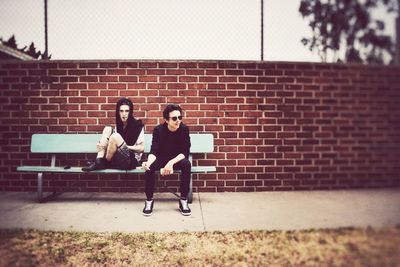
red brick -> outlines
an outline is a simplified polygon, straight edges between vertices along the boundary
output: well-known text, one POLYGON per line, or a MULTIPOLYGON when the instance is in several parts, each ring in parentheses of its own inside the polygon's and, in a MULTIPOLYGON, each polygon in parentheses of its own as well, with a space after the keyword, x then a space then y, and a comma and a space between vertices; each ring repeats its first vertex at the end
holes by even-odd
POLYGON ((117 82, 118 80, 118 76, 100 76, 99 78, 99 82, 117 82))
POLYGON ((187 87, 188 86, 184 83, 168 83, 167 86, 168 89, 186 89, 187 87))
POLYGON ((156 82, 158 81, 158 77, 156 76, 139 76, 139 82, 156 82))
POLYGON ((160 62, 159 64, 159 68, 177 68, 178 66, 178 64, 176 63, 170 62, 172 63, 166 62, 160 62))
POLYGON ((175 90, 158 90, 159 97, 160 96, 164 97, 167 96, 177 96, 178 92, 175 90))
POLYGON ((80 63, 79 66, 79 68, 98 68, 98 63, 80 63))
POLYGON ((160 90, 162 89, 166 89, 166 84, 164 83, 148 83, 147 86, 148 89, 156 89, 160 90))
POLYGON ((179 78, 179 82, 197 82, 198 80, 199 79, 195 76, 180 76, 179 78))
POLYGON ((166 74, 166 70, 162 69, 147 69, 146 72, 147 75, 164 75, 166 74))
POLYGON ((159 81, 162 82, 169 82, 176 83, 178 81, 178 77, 174 76, 161 76, 163 77, 159 77, 159 81))
POLYGON ((217 82, 218 80, 218 78, 216 77, 204 76, 200 76, 199 78, 199 82, 206 82, 204 83, 217 82))
POLYGON ((138 67, 138 63, 136 62, 120 62, 119 65, 120 68, 136 68, 138 67))
POLYGON ((76 76, 74 75, 82 76, 86 75, 86 70, 68 70, 68 75, 72 75, 76 76))
POLYGON ((139 68, 145 69, 152 68, 157 68, 157 63, 155 62, 140 62, 139 64, 139 68))
POLYGON ((126 69, 107 69, 107 75, 126 75, 127 73, 126 69))
POLYGON ((88 101, 86 102, 91 103, 106 103, 107 101, 106 102, 107 98, 105 97, 88 97, 88 101))
POLYGON ((118 67, 118 63, 114 62, 101 62, 100 64, 100 68, 108 68, 106 69, 110 68, 114 68, 118 67))
POLYGON ((88 87, 89 86, 85 83, 72 83, 68 85, 68 88, 71 89, 87 89, 88 87))
POLYGON ((142 69, 128 69, 127 71, 127 75, 144 75, 146 74, 146 70, 142 69))
POLYGON ((95 104, 82 104, 80 105, 81 109, 82 110, 99 110, 99 105, 95 104))
POLYGON ((95 119, 82 119, 84 118, 78 120, 79 125, 80 124, 96 124, 97 122, 97 120, 95 119))
MULTIPOLYGON (((96 76, 80 76, 79 78, 79 82, 98 82, 99 80, 100 79, 96 76)), ((63 82, 63 80, 60 81, 63 82)))
POLYGON ((179 68, 197 68, 198 66, 198 64, 196 63, 186 62, 183 62, 179 63, 179 68))
POLYGON ((214 69, 218 67, 218 64, 217 63, 213 63, 209 62, 211 63, 199 63, 199 68, 203 68, 205 69, 209 68, 210 69, 214 69))
MULTIPOLYGON (((128 85, 128 89, 145 89, 146 87, 146 83, 129 83, 128 85)), ((117 89, 119 88, 114 88, 117 89)))

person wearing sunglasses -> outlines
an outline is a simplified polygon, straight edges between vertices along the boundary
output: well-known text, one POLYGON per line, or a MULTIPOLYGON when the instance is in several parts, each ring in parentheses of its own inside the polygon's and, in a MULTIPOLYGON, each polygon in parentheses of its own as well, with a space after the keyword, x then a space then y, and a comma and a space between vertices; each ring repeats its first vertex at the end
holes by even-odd
POLYGON ((145 206, 143 210, 143 215, 148 216, 152 214, 154 202, 153 196, 155 183, 155 172, 159 170, 162 176, 173 174, 173 170, 181 170, 180 179, 180 190, 179 209, 183 216, 187 216, 191 215, 191 211, 188 205, 187 196, 189 192, 189 187, 191 171, 191 164, 189 160, 189 154, 191 145, 190 140, 189 129, 186 125, 182 123, 182 110, 179 105, 169 104, 163 112, 164 123, 159 125, 154 128, 151 149, 147 159, 142 165, 145 171, 145 191, 146 195, 145 206))

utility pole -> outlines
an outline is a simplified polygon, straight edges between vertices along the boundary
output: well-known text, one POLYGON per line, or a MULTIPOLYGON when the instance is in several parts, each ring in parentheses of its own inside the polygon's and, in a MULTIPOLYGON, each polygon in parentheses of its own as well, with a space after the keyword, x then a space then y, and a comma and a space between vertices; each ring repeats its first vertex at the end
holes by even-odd
MULTIPOLYGON (((265 60, 264 59, 264 11, 263 13, 264 7, 264 0, 261 0, 261 61, 265 60)), ((399 1, 400 1, 400 0, 397 0, 399 1)))
POLYGON ((396 65, 400 65, 400 0, 398 0, 397 8, 398 14, 397 12, 396 25, 396 44, 395 59, 395 63, 396 65))
POLYGON ((43 57, 43 59, 47 60, 48 58, 48 27, 47 20, 48 22, 47 11, 47 0, 44 0, 44 9, 45 15, 44 13, 45 25, 45 49, 43 57))

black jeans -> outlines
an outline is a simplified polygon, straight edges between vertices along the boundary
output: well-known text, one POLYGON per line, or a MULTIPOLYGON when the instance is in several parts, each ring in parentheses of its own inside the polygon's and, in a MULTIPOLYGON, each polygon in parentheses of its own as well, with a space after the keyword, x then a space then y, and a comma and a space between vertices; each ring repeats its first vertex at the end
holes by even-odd
MULTIPOLYGON (((155 162, 154 161, 150 167, 150 170, 145 172, 145 191, 147 199, 149 200, 153 198, 155 183, 155 172, 165 167, 170 159, 164 158, 157 158, 155 162)), ((175 170, 181 170, 180 179, 180 189, 181 197, 186 198, 189 192, 190 181, 191 169, 191 164, 189 160, 185 158, 174 165, 173 168, 175 170)))

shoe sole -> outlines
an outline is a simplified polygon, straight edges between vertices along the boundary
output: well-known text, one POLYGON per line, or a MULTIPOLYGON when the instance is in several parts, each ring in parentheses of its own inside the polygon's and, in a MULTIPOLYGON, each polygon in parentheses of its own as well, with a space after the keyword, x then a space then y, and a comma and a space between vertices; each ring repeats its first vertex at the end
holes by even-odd
POLYGON ((152 213, 148 214, 142 212, 142 215, 146 216, 147 217, 148 217, 152 215, 152 213))
POLYGON ((180 210, 181 214, 184 216, 189 216, 192 214, 190 213, 185 213, 180 210))

